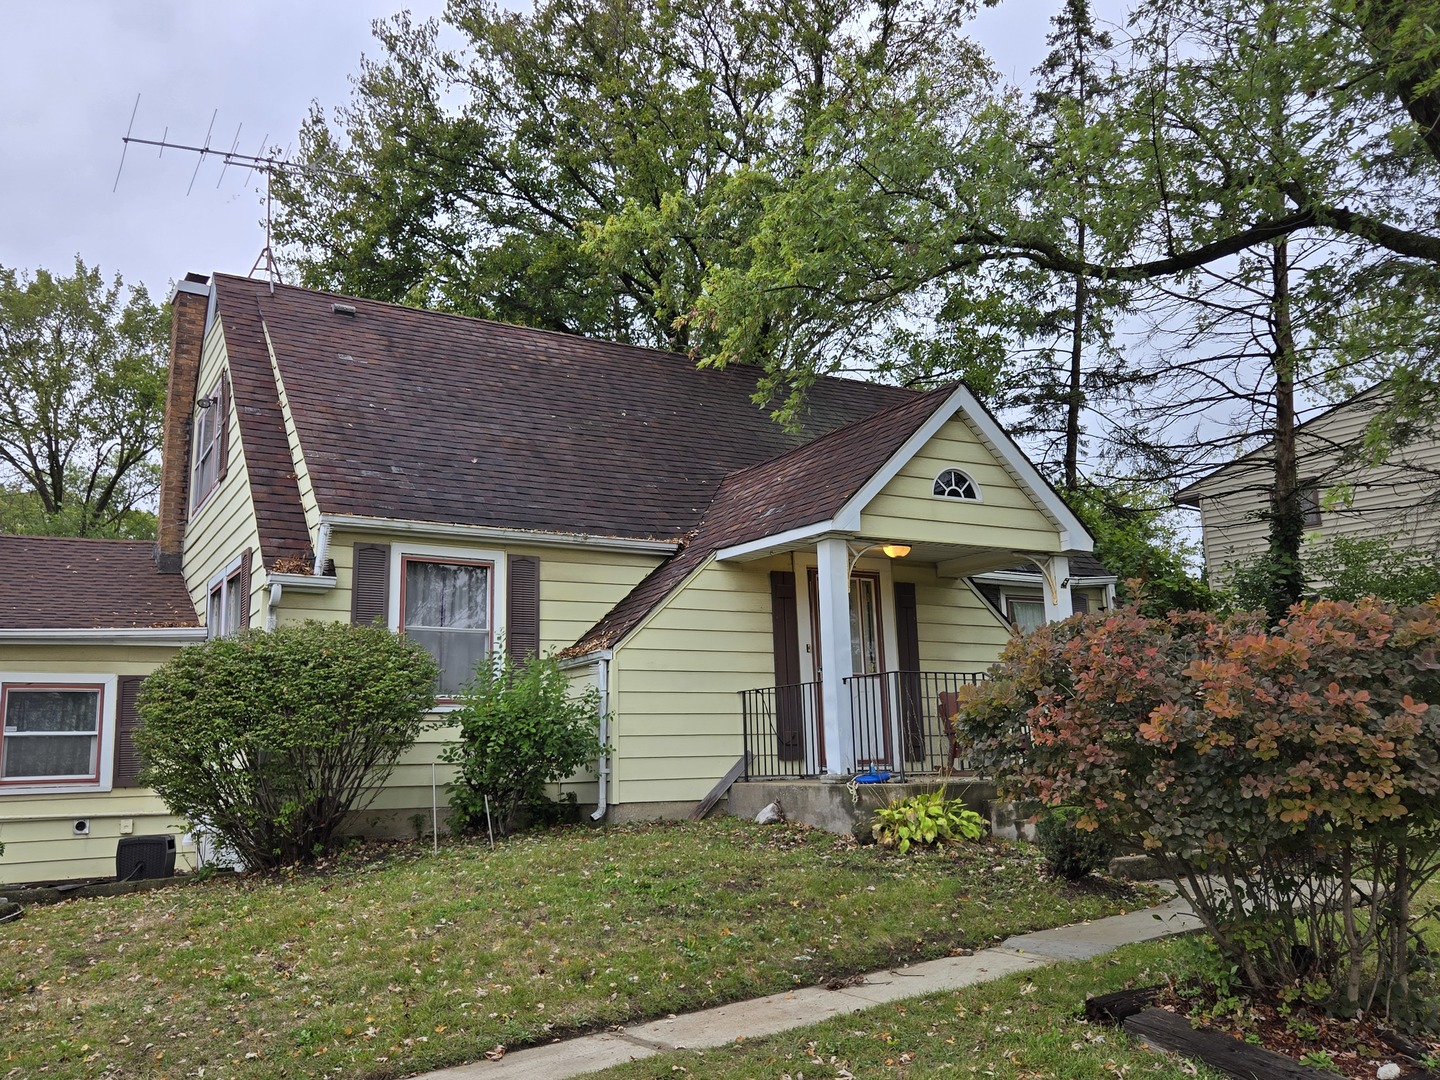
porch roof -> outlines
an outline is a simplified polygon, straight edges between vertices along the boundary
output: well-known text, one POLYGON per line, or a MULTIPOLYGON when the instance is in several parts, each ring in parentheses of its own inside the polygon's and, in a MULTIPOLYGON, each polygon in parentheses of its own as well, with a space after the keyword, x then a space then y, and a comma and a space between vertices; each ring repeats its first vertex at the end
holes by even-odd
POLYGON ((698 529, 685 539, 683 548, 649 575, 565 653, 575 656, 616 645, 693 572, 719 549, 830 521, 929 419, 949 403, 957 388, 951 386, 937 389, 821 437, 771 461, 728 474, 722 482, 698 529))

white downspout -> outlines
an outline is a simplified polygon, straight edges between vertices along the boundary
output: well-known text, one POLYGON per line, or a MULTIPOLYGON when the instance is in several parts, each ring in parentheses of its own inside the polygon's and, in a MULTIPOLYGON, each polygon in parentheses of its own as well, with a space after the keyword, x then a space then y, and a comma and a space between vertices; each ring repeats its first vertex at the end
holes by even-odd
POLYGON ((282 584, 273 581, 270 585, 266 617, 266 630, 271 633, 277 628, 277 610, 283 593, 282 584))
POLYGON ((327 522, 322 522, 319 526, 316 544, 315 559, 313 570, 313 576, 323 576, 328 559, 328 549, 331 537, 331 525, 327 522))
POLYGON ((609 660, 601 657, 597 662, 597 685, 599 692, 599 737, 602 747, 598 761, 597 776, 597 807, 590 817, 597 822, 604 818, 608 809, 608 779, 610 772, 608 740, 609 736, 609 703, 608 682, 609 660))

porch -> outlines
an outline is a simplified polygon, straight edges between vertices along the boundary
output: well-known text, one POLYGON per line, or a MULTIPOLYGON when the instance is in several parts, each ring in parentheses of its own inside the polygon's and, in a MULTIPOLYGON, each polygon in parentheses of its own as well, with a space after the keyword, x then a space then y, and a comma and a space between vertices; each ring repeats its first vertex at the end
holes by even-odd
POLYGON ((887 774, 889 780, 900 781, 921 775, 972 771, 963 742, 953 724, 962 687, 981 682, 987 675, 979 672, 886 671, 848 676, 841 680, 848 725, 826 724, 822 682, 816 681, 747 690, 740 692, 747 781, 806 779, 828 774, 848 777, 855 772, 887 774))

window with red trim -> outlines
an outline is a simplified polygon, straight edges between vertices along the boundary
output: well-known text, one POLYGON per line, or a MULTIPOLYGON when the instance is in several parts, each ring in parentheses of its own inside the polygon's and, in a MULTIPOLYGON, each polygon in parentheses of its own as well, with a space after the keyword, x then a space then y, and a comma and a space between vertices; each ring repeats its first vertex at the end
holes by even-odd
POLYGON ((0 683, 0 784, 99 782, 104 688, 99 685, 24 683, 0 683))
POLYGON ((492 648, 493 571, 492 563, 431 559, 405 555, 401 562, 400 629, 434 656, 442 669, 437 692, 441 698, 453 698, 473 676, 478 664, 489 656, 492 648))
POLYGON ((234 569, 215 580, 210 587, 206 618, 207 636, 212 638, 229 635, 242 629, 242 606, 245 602, 242 583, 243 567, 237 565, 234 569))

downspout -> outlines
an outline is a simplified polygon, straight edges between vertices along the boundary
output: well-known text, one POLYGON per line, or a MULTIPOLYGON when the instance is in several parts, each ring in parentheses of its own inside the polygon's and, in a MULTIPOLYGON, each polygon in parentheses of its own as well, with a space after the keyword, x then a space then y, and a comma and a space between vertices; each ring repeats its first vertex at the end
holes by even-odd
POLYGON ((601 821, 608 811, 608 780, 610 773, 609 748, 609 697, 608 684, 609 662, 608 656, 597 659, 597 685, 599 692, 599 738, 601 745, 597 771, 597 806, 591 817, 593 821, 601 821))
POLYGON ((269 590, 269 601, 267 606, 266 623, 266 632, 273 632, 277 625, 277 611, 283 592, 282 585, 277 582, 271 582, 269 590))
POLYGON ((322 522, 318 528, 313 576, 323 576, 328 560, 328 549, 331 537, 331 525, 327 522, 322 522))

